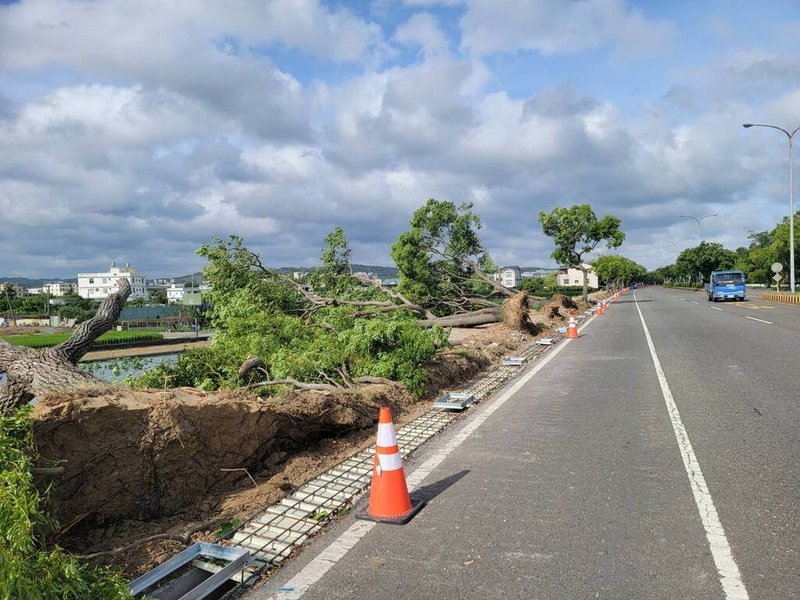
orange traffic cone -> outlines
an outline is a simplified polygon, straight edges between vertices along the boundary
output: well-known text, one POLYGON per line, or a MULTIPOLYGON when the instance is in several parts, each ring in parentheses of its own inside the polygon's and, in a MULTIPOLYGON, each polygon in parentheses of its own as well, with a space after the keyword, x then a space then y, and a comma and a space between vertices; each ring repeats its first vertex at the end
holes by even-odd
POLYGON ((396 524, 405 524, 425 505, 423 501, 412 503, 407 487, 402 459, 398 447, 390 410, 388 407, 380 407, 377 440, 368 510, 355 515, 360 519, 396 524))
POLYGON ((579 336, 575 320, 573 316, 570 316, 567 332, 567 338, 572 339, 577 339, 579 336))

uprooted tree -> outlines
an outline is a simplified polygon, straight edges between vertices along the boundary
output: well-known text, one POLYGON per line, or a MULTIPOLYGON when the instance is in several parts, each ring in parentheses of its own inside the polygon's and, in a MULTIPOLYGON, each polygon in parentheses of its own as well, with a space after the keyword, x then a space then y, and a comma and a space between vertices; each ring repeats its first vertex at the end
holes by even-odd
POLYGON ((444 326, 471 326, 500 321, 502 317, 502 301, 515 295, 517 291, 506 287, 488 274, 498 271, 487 251, 482 245, 478 235, 481 224, 480 218, 472 211, 472 204, 464 203, 458 206, 451 202, 430 199, 412 215, 409 231, 402 233, 392 247, 392 255, 400 274, 400 291, 436 315, 422 322, 423 327, 439 323, 444 326))
POLYGON ((162 365, 145 375, 138 383, 155 387, 190 386, 213 389, 245 386, 262 391, 281 385, 318 390, 337 390, 376 383, 401 382, 414 394, 424 393, 426 380, 425 364, 446 341, 445 327, 477 325, 501 321, 505 304, 514 327, 527 326, 527 293, 520 294, 512 305, 507 301, 518 293, 501 285, 486 274, 494 268, 476 233, 481 223, 469 206, 430 200, 412 216, 410 231, 401 235, 391 250, 400 271, 401 286, 391 289, 377 280, 354 274, 349 263, 350 251, 343 229, 336 227, 326 238, 320 267, 309 275, 307 284, 268 266, 236 236, 204 245, 197 252, 208 260, 203 274, 211 287, 212 320, 216 333, 212 347, 183 353, 176 365, 162 365))
POLYGON ((123 306, 131 291, 129 282, 121 278, 118 291, 108 296, 98 309, 94 317, 83 322, 69 339, 54 347, 42 350, 13 346, 0 339, 0 372, 5 372, 7 376, 6 386, 0 387, 0 415, 9 414, 18 407, 28 403, 36 396, 43 393, 87 383, 103 383, 98 378, 80 369, 77 365, 78 361, 90 350, 94 341, 101 335, 110 330, 122 311, 123 306))

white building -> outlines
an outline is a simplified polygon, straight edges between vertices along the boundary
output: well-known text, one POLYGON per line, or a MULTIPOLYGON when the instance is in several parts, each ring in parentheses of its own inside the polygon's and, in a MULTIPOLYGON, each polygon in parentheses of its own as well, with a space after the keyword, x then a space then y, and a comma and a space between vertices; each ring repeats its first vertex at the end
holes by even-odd
POLYGON ((183 303, 194 304, 202 304, 202 295, 211 289, 209 285, 202 283, 193 287, 191 284, 178 284, 172 283, 166 290, 168 304, 179 304, 183 303))
MULTIPOLYGON (((558 281, 558 285, 563 286, 583 286, 583 270, 573 267, 563 266, 559 268, 558 281)), ((588 288, 595 289, 599 289, 599 281, 592 265, 583 262, 583 267, 588 269, 587 278, 588 288)))
POLYGON ((521 277, 520 268, 517 266, 505 266, 500 271, 500 280, 503 286, 510 288, 515 288, 519 284, 521 277))
POLYGON ((128 279, 131 284, 132 292, 129 298, 147 298, 147 291, 144 275, 138 274, 134 268, 127 264, 123 268, 117 267, 114 261, 108 272, 96 273, 78 273, 78 293, 81 297, 91 299, 103 299, 119 290, 118 281, 123 278, 128 279))
POLYGON ((63 297, 68 292, 75 292, 77 287, 75 283, 69 282, 54 282, 43 285, 41 293, 49 294, 54 297, 63 297))

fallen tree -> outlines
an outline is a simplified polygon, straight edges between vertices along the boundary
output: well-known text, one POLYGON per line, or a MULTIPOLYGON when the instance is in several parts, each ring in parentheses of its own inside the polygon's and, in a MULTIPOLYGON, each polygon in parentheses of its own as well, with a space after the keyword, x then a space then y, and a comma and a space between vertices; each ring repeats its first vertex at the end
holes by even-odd
POLYGON ((28 403, 35 397, 48 392, 74 387, 81 384, 92 384, 103 383, 99 379, 77 367, 77 363, 91 348, 93 343, 98 337, 112 328, 131 292, 130 282, 121 278, 119 291, 108 296, 99 307, 95 316, 81 323, 70 338, 57 346, 43 350, 14 346, 0 339, 0 372, 6 372, 7 382, 5 386, 0 387, 0 415, 9 414, 19 407, 28 403))

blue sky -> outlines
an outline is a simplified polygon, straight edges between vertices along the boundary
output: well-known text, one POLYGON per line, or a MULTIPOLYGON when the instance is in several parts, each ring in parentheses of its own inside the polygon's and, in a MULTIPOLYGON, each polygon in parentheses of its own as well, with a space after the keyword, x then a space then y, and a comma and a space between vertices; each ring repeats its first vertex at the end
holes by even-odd
POLYGON ((697 242, 695 225, 680 214, 720 214, 703 222, 703 238, 734 248, 746 244, 748 231, 768 229, 788 212, 786 141, 773 131, 740 128, 745 121, 774 123, 792 129, 800 124, 800 12, 792 2, 573 0, 369 0, 343 2, 311 0, 141 1, 0 0, 0 276, 67 276, 99 269, 114 261, 132 263, 149 276, 179 275, 202 267, 194 249, 213 236, 240 235, 272 265, 313 265, 326 232, 338 224, 345 228, 358 263, 389 264, 389 245, 406 226, 413 211, 430 197, 473 202, 484 223, 482 239, 496 261, 503 264, 552 264, 550 240, 541 234, 535 215, 556 206, 589 201, 598 213, 619 215, 628 236, 619 252, 652 268, 672 261, 680 250, 697 242))

